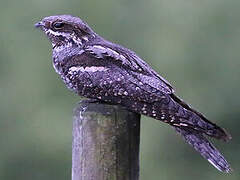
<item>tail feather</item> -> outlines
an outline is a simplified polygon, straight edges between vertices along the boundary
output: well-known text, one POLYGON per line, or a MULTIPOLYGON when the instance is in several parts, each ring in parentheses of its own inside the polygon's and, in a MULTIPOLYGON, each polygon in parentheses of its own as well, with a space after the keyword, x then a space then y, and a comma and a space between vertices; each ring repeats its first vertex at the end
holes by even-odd
POLYGON ((185 141, 189 144, 197 151, 206 159, 216 168, 220 171, 228 173, 232 171, 231 167, 230 166, 223 156, 221 154, 207 139, 203 134, 195 131, 193 131, 182 129, 175 127, 176 131, 185 139, 185 141))

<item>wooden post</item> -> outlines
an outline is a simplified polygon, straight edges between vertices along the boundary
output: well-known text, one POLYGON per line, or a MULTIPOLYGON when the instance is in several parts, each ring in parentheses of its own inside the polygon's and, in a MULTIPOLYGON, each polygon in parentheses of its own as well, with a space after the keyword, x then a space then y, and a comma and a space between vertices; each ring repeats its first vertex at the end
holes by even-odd
POLYGON ((139 180, 139 152, 140 130, 140 115, 132 112, 130 112, 121 106, 97 103, 93 103, 86 101, 82 101, 78 105, 74 112, 73 133, 72 156, 72 180, 139 180))

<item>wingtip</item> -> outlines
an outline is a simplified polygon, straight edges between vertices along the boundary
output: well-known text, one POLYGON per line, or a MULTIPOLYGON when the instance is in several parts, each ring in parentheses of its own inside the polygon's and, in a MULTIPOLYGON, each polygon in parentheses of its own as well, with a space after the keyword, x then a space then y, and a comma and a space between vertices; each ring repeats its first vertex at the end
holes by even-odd
POLYGON ((224 128, 222 128, 220 129, 224 132, 222 133, 223 135, 219 138, 221 139, 225 142, 229 142, 232 138, 231 134, 227 132, 224 128))

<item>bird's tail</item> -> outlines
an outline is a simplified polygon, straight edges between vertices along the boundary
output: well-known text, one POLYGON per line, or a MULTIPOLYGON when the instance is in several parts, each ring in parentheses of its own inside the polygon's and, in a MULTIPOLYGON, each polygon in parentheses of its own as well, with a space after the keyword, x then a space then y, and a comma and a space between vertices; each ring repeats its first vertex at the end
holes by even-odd
POLYGON ((207 139, 202 133, 195 131, 190 130, 188 129, 184 129, 176 127, 175 126, 176 131, 185 139, 185 141, 189 144, 197 151, 206 159, 216 168, 220 171, 228 173, 232 171, 231 167, 230 166, 223 156, 221 154, 207 139))

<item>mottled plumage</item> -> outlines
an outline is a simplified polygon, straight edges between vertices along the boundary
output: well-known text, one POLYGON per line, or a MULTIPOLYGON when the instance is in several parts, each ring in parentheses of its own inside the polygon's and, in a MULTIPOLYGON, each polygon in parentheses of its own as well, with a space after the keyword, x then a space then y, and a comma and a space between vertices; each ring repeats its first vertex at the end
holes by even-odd
POLYGON ((226 141, 232 138, 223 129, 208 120, 201 114, 192 108, 175 95, 172 86, 167 81, 157 74, 154 70, 132 51, 119 45, 109 42, 98 35, 84 22, 79 18, 68 15, 59 15, 45 18, 35 25, 44 31, 50 40, 53 46, 53 64, 56 71, 61 77, 69 89, 72 90, 81 96, 102 101, 113 104, 120 104, 130 110, 162 121, 169 124, 175 128, 177 132, 205 158, 219 170, 225 172, 230 172, 231 168, 224 158, 214 146, 206 139, 205 135, 226 141))

